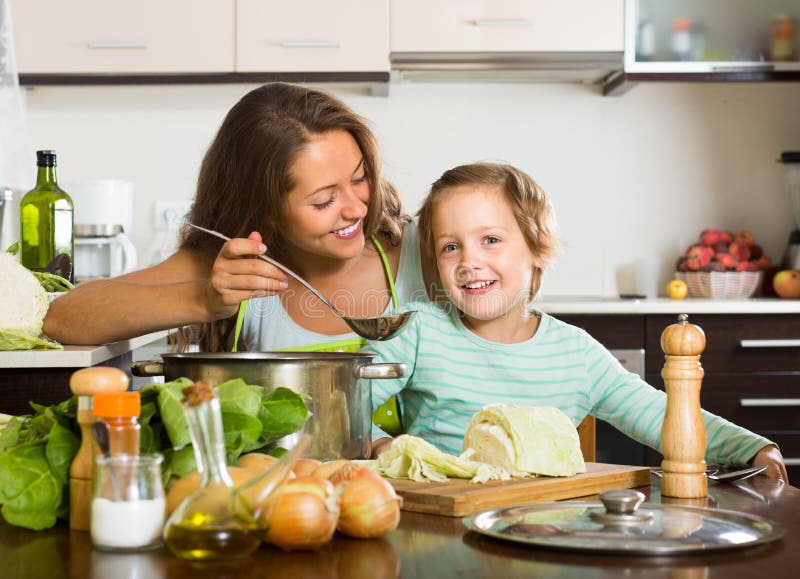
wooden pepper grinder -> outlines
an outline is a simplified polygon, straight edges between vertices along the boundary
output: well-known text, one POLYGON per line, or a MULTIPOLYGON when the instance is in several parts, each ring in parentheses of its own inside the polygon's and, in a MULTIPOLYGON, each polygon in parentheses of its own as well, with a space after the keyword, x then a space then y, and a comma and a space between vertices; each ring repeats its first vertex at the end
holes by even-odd
POLYGON ((700 356, 706 345, 705 336, 701 328, 688 322, 688 314, 679 314, 678 322, 667 327, 661 335, 661 347, 665 354, 665 363, 661 374, 666 387, 667 403, 662 430, 662 451, 664 458, 662 465, 661 495, 669 497, 686 498, 707 497, 706 463, 704 459, 706 448, 706 434, 701 414, 700 391, 704 372, 700 363, 700 356))
POLYGON ((95 421, 92 408, 92 395, 101 392, 121 392, 127 390, 129 378, 123 371, 116 368, 99 366, 78 370, 71 375, 70 388, 73 394, 78 397, 77 419, 81 432, 81 445, 70 467, 69 489, 70 493, 69 508, 70 529, 88 531, 90 527, 90 506, 92 495, 92 483, 93 463, 95 454, 90 425, 95 421))

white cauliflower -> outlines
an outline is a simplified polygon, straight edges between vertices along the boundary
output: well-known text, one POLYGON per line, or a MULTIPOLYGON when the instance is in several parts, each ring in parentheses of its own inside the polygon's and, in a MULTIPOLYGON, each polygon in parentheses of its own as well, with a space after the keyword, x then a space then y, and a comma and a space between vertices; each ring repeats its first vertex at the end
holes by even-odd
POLYGON ((61 348, 58 344, 41 338, 43 320, 48 308, 47 294, 33 274, 18 262, 12 254, 0 252, 0 350, 9 350, 43 348, 61 348))

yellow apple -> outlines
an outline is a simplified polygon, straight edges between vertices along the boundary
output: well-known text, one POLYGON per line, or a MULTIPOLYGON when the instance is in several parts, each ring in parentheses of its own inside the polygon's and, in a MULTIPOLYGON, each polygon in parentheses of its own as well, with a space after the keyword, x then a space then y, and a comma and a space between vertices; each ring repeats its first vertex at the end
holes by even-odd
POLYGON ((672 279, 667 285, 666 289, 668 297, 672 299, 682 299, 686 297, 688 291, 688 287, 686 283, 682 280, 678 279, 672 279))
POLYGON ((779 297, 787 299, 800 299, 800 270, 781 270, 774 275, 773 282, 773 287, 775 292, 779 297))

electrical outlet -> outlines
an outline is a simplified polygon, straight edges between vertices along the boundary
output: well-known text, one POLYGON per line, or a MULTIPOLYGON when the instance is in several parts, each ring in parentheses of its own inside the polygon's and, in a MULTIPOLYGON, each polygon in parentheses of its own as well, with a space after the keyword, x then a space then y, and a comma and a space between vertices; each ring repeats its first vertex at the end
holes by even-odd
POLYGON ((165 231, 170 228, 177 228, 184 220, 191 207, 191 201, 165 201, 161 200, 154 203, 154 229, 157 231, 165 231))

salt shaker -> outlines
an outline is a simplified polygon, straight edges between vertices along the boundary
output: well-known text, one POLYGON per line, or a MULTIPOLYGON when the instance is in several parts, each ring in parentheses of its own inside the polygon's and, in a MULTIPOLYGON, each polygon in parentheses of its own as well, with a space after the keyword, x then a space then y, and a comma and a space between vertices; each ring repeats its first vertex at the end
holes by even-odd
POLYGON ((112 551, 135 551, 156 548, 162 544, 162 533, 165 517, 166 503, 162 484, 160 465, 163 457, 158 454, 99 456, 95 457, 96 470, 91 507, 91 535, 93 544, 98 549, 112 551))

